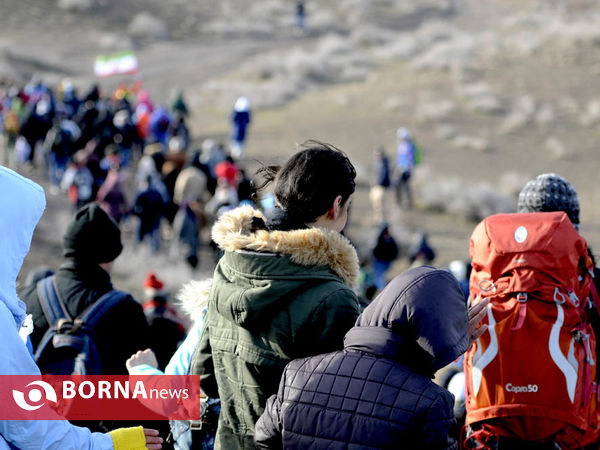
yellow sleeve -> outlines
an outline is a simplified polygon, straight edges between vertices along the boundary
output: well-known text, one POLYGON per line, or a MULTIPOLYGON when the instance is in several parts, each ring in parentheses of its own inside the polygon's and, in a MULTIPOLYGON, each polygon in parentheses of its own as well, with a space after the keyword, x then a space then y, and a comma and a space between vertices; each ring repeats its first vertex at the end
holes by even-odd
POLYGON ((113 442, 114 450, 146 450, 146 441, 142 426, 138 426, 139 427, 121 428, 117 429, 110 432, 113 442))

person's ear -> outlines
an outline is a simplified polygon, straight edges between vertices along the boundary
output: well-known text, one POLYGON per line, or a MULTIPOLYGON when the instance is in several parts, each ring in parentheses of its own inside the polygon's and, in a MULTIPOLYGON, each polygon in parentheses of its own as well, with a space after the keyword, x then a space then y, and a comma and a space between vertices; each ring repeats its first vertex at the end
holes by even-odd
POLYGON ((331 208, 330 209, 329 214, 332 220, 336 220, 339 216, 341 211, 342 196, 338 195, 334 200, 331 208))

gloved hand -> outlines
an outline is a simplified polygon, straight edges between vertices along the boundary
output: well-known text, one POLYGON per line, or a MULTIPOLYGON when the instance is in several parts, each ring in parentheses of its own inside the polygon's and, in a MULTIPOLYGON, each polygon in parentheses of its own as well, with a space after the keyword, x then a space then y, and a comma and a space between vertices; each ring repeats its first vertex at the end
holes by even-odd
POLYGON ((158 435, 158 431, 153 429, 146 429, 139 426, 138 427, 122 428, 117 429, 110 432, 113 442, 114 450, 160 450, 162 447, 162 439, 158 435))

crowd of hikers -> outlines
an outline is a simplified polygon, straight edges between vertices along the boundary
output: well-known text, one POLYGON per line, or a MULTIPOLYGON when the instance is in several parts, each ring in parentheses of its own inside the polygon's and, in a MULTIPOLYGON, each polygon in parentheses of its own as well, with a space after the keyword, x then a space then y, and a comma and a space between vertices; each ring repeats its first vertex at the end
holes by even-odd
POLYGON ((165 240, 171 241, 167 250, 173 255, 181 255, 193 269, 199 264, 200 232, 224 211, 242 204, 252 204, 250 181, 239 161, 245 148, 248 127, 251 120, 249 100, 244 96, 237 99, 231 117, 232 129, 228 149, 224 143, 206 138, 199 147, 194 147, 187 122, 189 110, 180 91, 169 108, 153 103, 148 93, 139 85, 120 85, 109 95, 103 95, 96 84, 81 96, 70 82, 64 80, 55 91, 40 81, 34 81, 21 88, 9 88, 0 100, 0 123, 5 137, 2 164, 28 172, 37 167, 48 173, 50 195, 67 195, 74 211, 91 202, 98 202, 117 224, 135 229, 136 243, 147 241, 153 254, 158 253, 165 240))
MULTIPOLYGON (((419 263, 389 280, 387 271, 400 252, 379 203, 387 187, 396 186, 398 204, 413 208, 409 179, 420 157, 408 129, 399 128, 395 169, 391 171, 383 148, 376 153, 376 182, 370 196, 382 225, 372 252, 374 271, 367 296, 356 248, 344 234, 356 187, 356 169, 346 154, 330 144, 309 140, 281 166, 263 166, 250 180, 240 164, 247 127, 250 121, 248 98, 241 98, 234 104, 234 129, 229 147, 207 139, 196 152, 185 120, 189 112, 180 94, 170 109, 154 105, 143 89, 121 87, 106 99, 96 86, 80 99, 72 85, 64 84, 55 93, 41 82, 8 92, 1 102, 6 145, 5 161, 24 175, 0 165, 0 230, 4 235, 0 263, 0 374, 199 375, 202 394, 202 420, 142 424, 102 421, 71 424, 66 421, 0 421, 0 448, 55 448, 298 449, 409 448, 552 449, 599 448, 600 425, 596 335, 600 330, 594 256, 579 232, 579 200, 572 184, 557 174, 541 174, 522 188, 515 213, 490 216, 476 227, 470 241, 470 262, 455 261, 443 270, 419 263), (216 264, 212 278, 188 282, 177 295, 179 307, 171 303, 168 282, 152 271, 144 278, 144 302, 112 287, 111 270, 123 249, 121 226, 131 216, 138 216, 137 242, 149 240, 151 252, 163 251, 165 226, 171 235, 171 251, 196 268, 202 227, 210 226, 216 264), (45 190, 25 177, 41 160, 48 172, 50 194, 67 194, 75 210, 62 238, 64 263, 56 270, 38 270, 17 286, 16 280, 45 205, 45 190), (93 352, 54 347, 57 335, 93 341, 93 352), (55 327, 78 320, 86 327, 55 327)), ((423 235, 413 261, 431 263, 436 256, 423 235)))

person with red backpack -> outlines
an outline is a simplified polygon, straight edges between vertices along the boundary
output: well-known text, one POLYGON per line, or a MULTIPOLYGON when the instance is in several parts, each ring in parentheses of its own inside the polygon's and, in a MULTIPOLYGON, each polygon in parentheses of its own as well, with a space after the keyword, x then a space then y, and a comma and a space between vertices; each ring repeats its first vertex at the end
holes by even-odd
POLYGON ((518 213, 494 215, 485 219, 475 228, 470 241, 470 252, 473 268, 470 280, 471 302, 475 304, 484 299, 489 299, 485 322, 488 328, 465 355, 466 407, 465 448, 492 449, 552 449, 597 448, 600 426, 597 408, 598 392, 596 337, 598 318, 598 298, 594 283, 594 263, 584 238, 578 233, 579 219, 579 204, 575 190, 565 179, 555 174, 543 174, 528 183, 519 195, 518 213))

